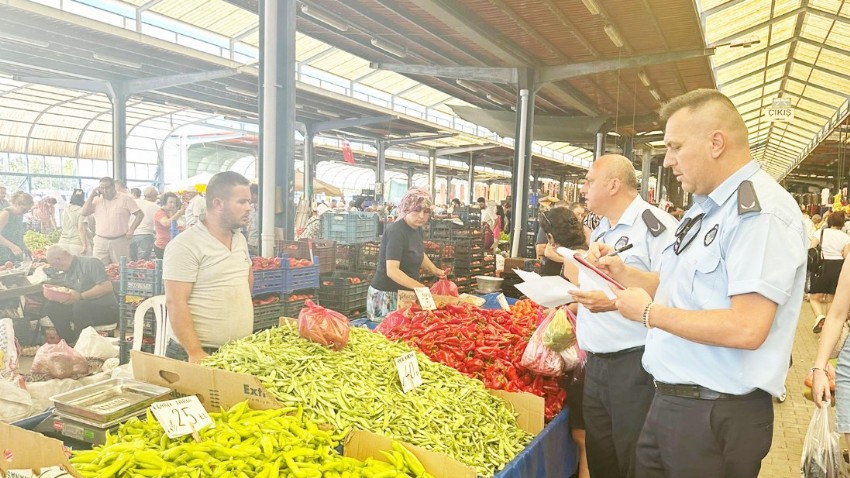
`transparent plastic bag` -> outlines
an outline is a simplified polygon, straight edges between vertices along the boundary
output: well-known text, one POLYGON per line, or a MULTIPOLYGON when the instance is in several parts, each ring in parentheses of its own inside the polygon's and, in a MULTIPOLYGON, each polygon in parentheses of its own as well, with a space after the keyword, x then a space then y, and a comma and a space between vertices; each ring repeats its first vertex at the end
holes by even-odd
POLYGON ((396 310, 387 315, 381 323, 377 326, 376 331, 384 335, 393 332, 398 327, 407 321, 406 310, 396 310))
POLYGON ((439 280, 430 288, 430 292, 435 295, 440 295, 457 297, 459 294, 457 285, 453 282, 444 278, 439 280))
POLYGON ((840 446, 840 435, 831 431, 830 426, 829 407, 816 407, 805 438, 801 460, 801 478, 846 478, 850 477, 845 467, 840 446))
POLYGON ((348 343, 350 332, 350 325, 348 319, 340 313, 317 305, 308 299, 299 314, 298 321, 298 327, 300 336, 320 344, 328 346, 335 350, 340 350, 348 343))
POLYGON ((540 324, 530 339, 528 344, 523 354, 520 365, 531 371, 540 375, 556 377, 564 374, 564 361, 559 353, 551 350, 544 345, 543 337, 548 326, 557 314, 553 310, 540 324))
POLYGON ((99 335, 93 327, 85 327, 81 332, 74 349, 85 357, 90 357, 105 360, 119 356, 119 350, 107 339, 99 335))
MULTIPOLYGON (((583 376, 583 370, 587 359, 586 352, 580 348, 577 340, 574 340, 571 346, 559 352, 565 364, 564 367, 565 372, 573 372, 574 376, 579 375, 583 376)), ((565 308, 567 315, 567 319, 573 331, 575 331, 576 325, 576 319, 570 310, 565 308)))
POLYGON ((89 366, 85 358, 71 347, 62 339, 58 344, 45 344, 40 347, 36 353, 31 368, 31 375, 39 374, 61 379, 68 378, 79 378, 88 375, 89 371, 89 366))
POLYGON ((544 330, 543 338, 543 342, 546 347, 553 351, 558 352, 564 351, 574 344, 576 340, 573 327, 567 317, 568 310, 562 307, 554 310, 554 316, 544 330))

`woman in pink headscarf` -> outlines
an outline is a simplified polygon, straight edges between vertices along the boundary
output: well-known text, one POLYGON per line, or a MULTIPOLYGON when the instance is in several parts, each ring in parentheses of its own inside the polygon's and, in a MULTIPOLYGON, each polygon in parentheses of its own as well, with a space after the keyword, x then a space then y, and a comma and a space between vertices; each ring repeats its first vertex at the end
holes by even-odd
POLYGON ((429 221, 431 215, 432 199, 428 191, 422 188, 412 188, 404 195, 399 204, 396 220, 386 226, 382 239, 376 271, 368 291, 367 314, 370 320, 381 320, 397 308, 398 291, 424 287, 419 281, 419 270, 424 270, 433 275, 444 277, 446 273, 434 265, 424 253, 424 236, 421 228, 429 221))

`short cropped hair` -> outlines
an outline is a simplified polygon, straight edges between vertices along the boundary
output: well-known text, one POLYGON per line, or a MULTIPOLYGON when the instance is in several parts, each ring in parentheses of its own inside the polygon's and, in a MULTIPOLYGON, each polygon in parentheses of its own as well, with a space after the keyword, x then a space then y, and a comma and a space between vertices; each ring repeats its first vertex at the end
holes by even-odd
POLYGON ((211 208, 215 199, 221 199, 225 200, 229 198, 233 188, 237 186, 250 186, 250 181, 241 174, 231 171, 225 171, 216 174, 211 178, 207 186, 205 199, 207 207, 211 208))
POLYGON ((727 96, 717 90, 704 88, 694 90, 674 98, 664 104, 659 111, 659 115, 662 123, 666 122, 672 115, 681 110, 688 108, 693 110, 698 109, 710 103, 721 103, 737 113, 737 108, 727 96))
POLYGON ((103 183, 107 183, 110 187, 115 187, 116 183, 114 179, 110 177, 103 177, 99 179, 99 182, 103 183))

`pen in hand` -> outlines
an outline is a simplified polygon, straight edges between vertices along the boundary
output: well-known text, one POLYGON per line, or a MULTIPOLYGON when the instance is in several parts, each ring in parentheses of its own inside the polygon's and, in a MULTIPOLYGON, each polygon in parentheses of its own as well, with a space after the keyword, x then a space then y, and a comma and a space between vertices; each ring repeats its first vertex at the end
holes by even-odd
POLYGON ((608 257, 615 256, 621 253, 630 249, 635 245, 631 243, 614 250, 605 256, 608 257))

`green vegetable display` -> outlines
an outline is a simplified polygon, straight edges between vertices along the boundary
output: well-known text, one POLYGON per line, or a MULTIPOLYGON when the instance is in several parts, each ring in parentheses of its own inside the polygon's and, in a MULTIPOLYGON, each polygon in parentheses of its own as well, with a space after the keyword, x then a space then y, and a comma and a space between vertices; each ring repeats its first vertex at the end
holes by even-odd
POLYGON ((199 435, 201 441, 197 443, 189 436, 171 440, 149 413, 146 421, 133 418, 120 427, 117 436, 110 436, 106 444, 93 450, 76 452, 70 461, 84 477, 102 478, 117 476, 140 477, 189 477, 194 478, 218 476, 268 478, 288 477, 297 478, 354 478, 363 477, 432 478, 413 454, 396 442, 392 443, 392 452, 382 452, 388 462, 372 458, 362 461, 339 455, 335 450, 339 443, 338 438, 304 417, 301 408, 285 408, 274 410, 256 411, 248 409, 247 402, 241 402, 225 412, 209 414, 216 426, 200 430, 199 435))
POLYGON ((23 238, 24 245, 31 251, 42 250, 58 242, 61 233, 58 229, 48 234, 44 234, 30 230, 25 232, 23 238))
POLYGON ((448 455, 472 467, 482 476, 491 476, 505 465, 532 440, 530 435, 518 428, 516 418, 505 402, 489 393, 480 381, 471 379, 446 366, 432 362, 422 353, 417 354, 423 384, 407 394, 403 394, 394 359, 413 350, 405 344, 391 342, 381 335, 359 328, 352 328, 349 344, 338 353, 299 337, 296 327, 289 325, 267 330, 228 344, 204 361, 205 365, 257 376, 273 396, 287 407, 302 405, 308 417, 319 423, 327 423, 346 434, 353 426, 448 455))

